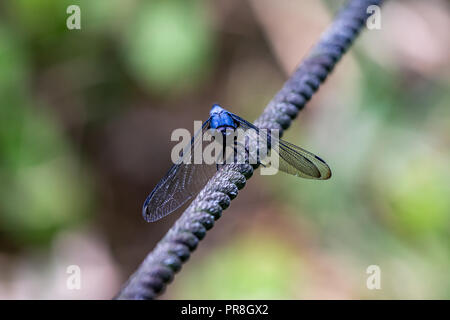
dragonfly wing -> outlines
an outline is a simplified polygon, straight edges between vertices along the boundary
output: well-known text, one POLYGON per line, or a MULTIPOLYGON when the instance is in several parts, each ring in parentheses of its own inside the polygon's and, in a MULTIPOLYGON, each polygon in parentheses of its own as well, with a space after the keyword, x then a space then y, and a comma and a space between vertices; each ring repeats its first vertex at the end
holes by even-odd
POLYGON ((331 170, 324 160, 310 152, 279 138, 279 170, 283 171, 287 173, 305 178, 323 180, 328 180, 331 176, 331 170))
MULTIPOLYGON (((268 133, 267 139, 272 146, 278 145, 278 148, 272 148, 269 152, 277 152, 279 156, 279 160, 278 169, 289 174, 306 178, 324 180, 331 178, 331 170, 324 160, 310 152, 290 143, 276 137, 272 134, 268 133)), ((238 122, 242 129, 246 130, 251 129, 255 130, 259 135, 260 129, 244 119, 243 119, 236 115, 231 114, 234 120, 238 122)))
POLYGON ((143 206, 143 216, 146 221, 151 222, 158 220, 168 215, 177 209, 198 193, 204 186, 209 179, 217 170, 215 165, 209 165, 204 163, 200 164, 193 164, 193 158, 194 150, 199 144, 203 143, 202 138, 204 132, 208 129, 210 118, 202 125, 202 129, 197 132, 192 139, 189 146, 185 148, 183 153, 178 160, 170 169, 166 175, 161 180, 147 198, 143 206), (190 163, 187 161, 190 156, 190 163))

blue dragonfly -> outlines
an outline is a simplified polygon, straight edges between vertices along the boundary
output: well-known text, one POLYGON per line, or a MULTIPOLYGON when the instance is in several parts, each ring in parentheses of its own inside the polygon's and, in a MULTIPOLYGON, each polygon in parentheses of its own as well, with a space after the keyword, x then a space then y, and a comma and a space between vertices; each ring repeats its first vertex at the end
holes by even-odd
MULTIPOLYGON (((189 146, 185 146, 190 152, 185 152, 180 155, 180 159, 172 166, 168 172, 160 181, 146 199, 144 203, 142 212, 144 219, 148 222, 153 222, 162 218, 173 212, 199 193, 208 181, 220 167, 218 165, 198 164, 188 163, 183 157, 191 156, 197 142, 202 140, 199 135, 205 134, 207 130, 216 130, 224 135, 227 130, 235 130, 238 128, 245 130, 253 130, 259 134, 260 129, 249 122, 223 108, 218 104, 214 104, 210 112, 210 117, 202 124, 202 129, 197 132, 192 139, 189 146)), ((271 144, 277 143, 279 147, 277 149, 279 157, 279 170, 296 176, 311 179, 325 180, 331 178, 331 171, 325 161, 313 154, 297 146, 283 140, 277 138, 269 134, 268 139, 271 144)))

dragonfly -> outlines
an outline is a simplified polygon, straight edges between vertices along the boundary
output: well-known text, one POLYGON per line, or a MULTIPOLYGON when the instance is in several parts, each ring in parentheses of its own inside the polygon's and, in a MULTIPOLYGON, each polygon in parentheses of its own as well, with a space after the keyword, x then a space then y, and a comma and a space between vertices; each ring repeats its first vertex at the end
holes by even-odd
MULTIPOLYGON (((246 130, 253 130, 258 134, 261 129, 233 113, 228 111, 217 104, 213 104, 208 119, 203 123, 202 128, 195 133, 190 143, 186 148, 189 152, 184 152, 180 155, 180 159, 173 165, 145 200, 142 211, 144 219, 148 222, 154 222, 170 214, 175 211, 189 200, 198 194, 212 176, 222 167, 204 163, 200 164, 190 163, 183 158, 190 156, 196 145, 201 139, 197 138, 209 130, 215 131, 225 135, 227 131, 233 131, 239 128, 246 130)), ((310 152, 303 149, 293 144, 277 138, 269 133, 268 139, 271 145, 278 144, 277 152, 279 157, 279 170, 299 177, 311 179, 326 180, 331 177, 331 170, 324 160, 310 152)))

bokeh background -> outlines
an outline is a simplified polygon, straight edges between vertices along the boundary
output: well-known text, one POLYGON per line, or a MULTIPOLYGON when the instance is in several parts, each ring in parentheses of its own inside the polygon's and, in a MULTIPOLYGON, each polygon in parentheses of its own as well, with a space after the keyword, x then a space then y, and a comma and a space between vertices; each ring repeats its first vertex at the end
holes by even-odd
MULTIPOLYGON (((149 225, 140 217, 143 200, 170 167, 171 131, 181 127, 193 130, 193 120, 205 120, 212 103, 217 102, 251 121, 256 118, 328 25, 342 1, 296 0, 159 1, 115 0, 5 0, 0 3, 0 299, 110 299, 183 211, 149 225), (77 3, 81 9, 81 30, 66 29, 67 7, 77 3), (81 290, 67 290, 67 266, 78 265, 81 269, 81 290)), ((450 4, 445 0, 415 1, 388 1, 382 9, 382 30, 366 30, 283 137, 323 157, 332 168, 333 179, 323 182, 303 180, 280 173, 276 177, 255 175, 210 232, 162 298, 217 299, 319 299, 381 299, 450 298, 450 51, 450 4), (378 265, 381 269, 381 290, 367 290, 367 266, 378 265)))

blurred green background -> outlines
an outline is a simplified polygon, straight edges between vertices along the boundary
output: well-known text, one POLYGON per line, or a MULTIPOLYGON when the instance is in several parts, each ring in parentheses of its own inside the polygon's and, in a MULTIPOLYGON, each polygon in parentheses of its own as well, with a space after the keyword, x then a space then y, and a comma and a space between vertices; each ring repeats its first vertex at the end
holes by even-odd
MULTIPOLYGON (((295 0, 159 1, 85 0, 9 0, 0 2, 0 299, 110 299, 181 213, 147 225, 140 215, 143 200, 170 167, 171 131, 179 127, 193 129, 193 120, 205 120, 212 103, 217 102, 249 120, 255 119, 327 26, 341 1, 295 0), (81 30, 66 29, 67 9, 72 3, 81 6, 81 30), (78 265, 81 269, 81 290, 67 290, 67 266, 78 265)), ((303 180, 280 173, 277 177, 254 176, 166 291, 162 298, 213 299, 283 299, 450 298, 450 67, 450 13, 448 1, 388 1, 382 10, 382 30, 366 30, 286 134, 284 138, 323 157, 333 170, 333 179, 323 182, 303 180), (381 290, 366 289, 366 268, 377 264, 381 270, 381 290)))

